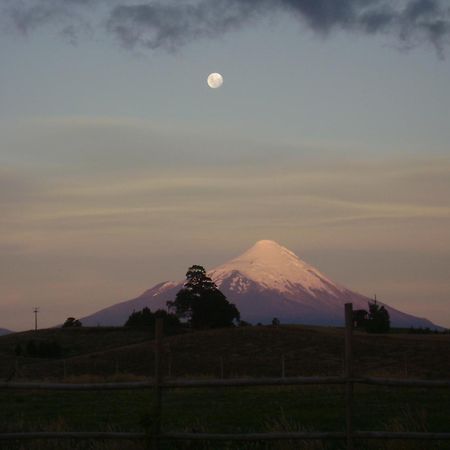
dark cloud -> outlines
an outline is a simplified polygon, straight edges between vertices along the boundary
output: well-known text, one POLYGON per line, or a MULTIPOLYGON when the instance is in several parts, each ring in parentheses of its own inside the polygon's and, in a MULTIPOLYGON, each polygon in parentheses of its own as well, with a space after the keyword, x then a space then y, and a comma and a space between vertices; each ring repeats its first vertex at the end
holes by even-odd
POLYGON ((2 19, 2 24, 9 29, 12 28, 22 34, 28 34, 36 29, 45 25, 52 24, 56 25, 60 30, 62 34, 71 34, 72 39, 79 28, 85 28, 89 26, 89 14, 91 11, 86 7, 101 3, 96 0, 0 0, 0 15, 2 19))
POLYGON ((127 47, 163 48, 173 50, 192 40, 204 37, 215 37, 247 26, 258 17, 284 11, 294 17, 303 25, 321 34, 327 35, 336 30, 340 30, 370 34, 389 34, 400 40, 404 45, 415 45, 426 40, 441 51, 450 41, 450 8, 445 0, 243 0, 167 0, 135 2, 120 0, 0 0, 3 16, 8 18, 17 30, 26 33, 47 23, 61 21, 61 30, 69 30, 73 36, 76 22, 84 23, 90 18, 86 7, 101 4, 102 17, 99 21, 127 47))
POLYGON ((129 47, 140 45, 153 49, 160 47, 164 47, 168 49, 174 49, 187 42, 196 38, 217 36, 244 26, 261 10, 261 5, 266 2, 261 1, 215 0, 217 1, 203 0, 196 4, 162 2, 150 2, 137 5, 118 5, 112 11, 107 26, 109 31, 117 35, 122 43, 129 47))
POLYGON ((125 46, 132 47, 138 45, 154 49, 160 47, 175 48, 191 40, 201 37, 217 36, 244 26, 262 14, 272 14, 278 11, 285 11, 318 33, 327 34, 337 29, 370 34, 382 33, 394 35, 407 45, 413 45, 421 41, 428 41, 441 51, 448 42, 450 34, 450 8, 446 8, 440 0, 415 0, 395 2, 384 0, 202 0, 194 4, 187 4, 183 2, 149 2, 131 5, 118 5, 112 9, 108 22, 108 30, 114 33, 125 46))

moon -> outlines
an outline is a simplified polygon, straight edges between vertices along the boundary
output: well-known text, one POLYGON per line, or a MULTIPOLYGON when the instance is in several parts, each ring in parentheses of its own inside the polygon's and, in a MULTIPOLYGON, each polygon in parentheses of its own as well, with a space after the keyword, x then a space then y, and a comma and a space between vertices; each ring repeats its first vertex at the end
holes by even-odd
POLYGON ((207 79, 207 83, 210 88, 215 89, 221 87, 223 83, 223 76, 219 73, 210 73, 207 79))

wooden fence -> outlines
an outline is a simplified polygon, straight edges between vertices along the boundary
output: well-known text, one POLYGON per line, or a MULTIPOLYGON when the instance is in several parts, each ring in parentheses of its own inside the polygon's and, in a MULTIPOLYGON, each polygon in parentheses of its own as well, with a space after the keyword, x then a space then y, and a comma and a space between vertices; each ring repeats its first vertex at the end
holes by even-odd
POLYGON ((154 389, 153 424, 150 434, 142 432, 38 432, 16 433, 0 433, 0 441, 20 441, 42 439, 63 439, 132 440, 150 439, 150 449, 159 450, 161 442, 166 440, 199 441, 264 441, 287 440, 345 440, 347 450, 353 450, 355 440, 363 439, 416 440, 450 440, 450 432, 409 432, 363 431, 353 430, 353 389, 355 384, 435 388, 450 387, 450 379, 441 380, 394 379, 366 377, 354 377, 352 369, 352 350, 353 316, 352 304, 345 304, 345 358, 344 376, 262 378, 240 379, 186 380, 164 380, 162 372, 162 356, 163 323, 161 318, 156 321, 155 336, 155 367, 154 380, 150 382, 98 383, 74 384, 56 383, 0 382, 0 390, 64 390, 68 391, 154 389), (325 385, 345 385, 345 414, 346 424, 345 431, 335 432, 318 431, 312 432, 286 432, 215 434, 207 433, 164 432, 161 425, 162 397, 163 390, 177 388, 192 388, 264 386, 325 385))

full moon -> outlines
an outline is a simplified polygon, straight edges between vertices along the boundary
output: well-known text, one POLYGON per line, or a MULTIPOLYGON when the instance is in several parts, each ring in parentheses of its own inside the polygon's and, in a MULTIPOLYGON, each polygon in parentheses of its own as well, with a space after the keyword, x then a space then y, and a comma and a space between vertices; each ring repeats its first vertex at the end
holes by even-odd
POLYGON ((215 89, 221 87, 223 83, 223 76, 219 73, 212 73, 208 76, 207 81, 207 83, 209 87, 215 89))

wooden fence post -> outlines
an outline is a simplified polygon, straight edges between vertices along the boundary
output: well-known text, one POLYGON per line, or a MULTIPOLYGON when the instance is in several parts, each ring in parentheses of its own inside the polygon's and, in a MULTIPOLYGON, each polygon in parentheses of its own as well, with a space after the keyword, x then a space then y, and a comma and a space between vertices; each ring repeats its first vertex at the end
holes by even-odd
POLYGON ((346 303, 345 306, 345 371, 344 375, 347 380, 346 383, 346 396, 345 394, 346 402, 346 450, 354 450, 353 437, 353 382, 350 380, 353 374, 352 367, 352 346, 353 324, 353 310, 352 303, 346 303))
POLYGON ((162 380, 162 348, 163 326, 163 318, 158 317, 155 322, 155 361, 154 384, 154 403, 152 435, 152 450, 159 450, 160 448, 161 416, 162 404, 162 390, 161 386, 162 380))

